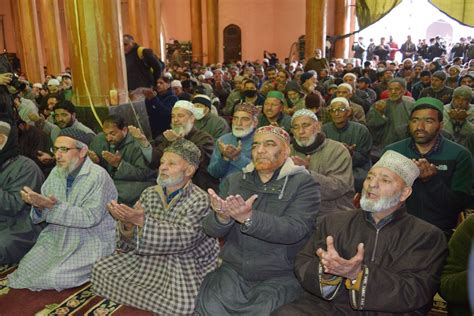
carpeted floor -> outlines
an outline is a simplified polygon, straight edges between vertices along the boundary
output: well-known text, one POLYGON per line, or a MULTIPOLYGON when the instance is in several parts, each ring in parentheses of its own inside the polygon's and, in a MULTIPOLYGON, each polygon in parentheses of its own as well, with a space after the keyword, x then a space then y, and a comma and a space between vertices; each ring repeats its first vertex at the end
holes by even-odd
POLYGON ((38 292, 27 290, 9 289, 6 285, 6 276, 13 271, 16 267, 0 266, 0 316, 31 316, 36 315, 40 316, 53 315, 89 315, 100 316, 104 315, 129 316, 148 316, 153 315, 152 313, 117 304, 94 294, 91 290, 91 285, 88 283, 79 287, 66 290, 59 292, 52 290, 46 290, 38 292))

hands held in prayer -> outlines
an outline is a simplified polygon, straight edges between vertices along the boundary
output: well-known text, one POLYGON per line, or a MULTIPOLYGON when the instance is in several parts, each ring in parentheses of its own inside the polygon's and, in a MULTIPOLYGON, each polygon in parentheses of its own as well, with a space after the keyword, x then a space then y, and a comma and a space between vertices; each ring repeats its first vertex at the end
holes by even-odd
POLYGON ((124 223, 125 225, 130 224, 138 226, 143 227, 145 219, 145 212, 140 202, 138 202, 134 205, 134 209, 124 204, 120 204, 113 200, 107 204, 107 207, 112 216, 116 219, 124 223))
POLYGON ((99 164, 100 160, 99 156, 93 151, 92 150, 88 150, 87 154, 92 161, 97 164, 99 164))
POLYGON ((163 136, 170 142, 172 142, 176 140, 181 137, 180 135, 173 130, 171 129, 169 129, 163 132, 163 136))
POLYGON ((461 123, 464 122, 469 115, 466 110, 462 109, 451 109, 448 113, 450 118, 453 120, 461 123))
POLYGON ((315 252, 319 258, 324 270, 324 273, 339 276, 353 280, 357 277, 358 273, 362 270, 362 263, 364 256, 364 244, 360 242, 357 248, 357 252, 355 256, 348 260, 340 257, 338 253, 334 247, 334 241, 332 236, 328 236, 326 239, 327 247, 327 252, 320 248, 315 252))
POLYGON ((129 125, 128 128, 128 130, 134 139, 137 140, 139 144, 143 147, 148 147, 150 144, 147 139, 146 137, 139 128, 135 127, 136 126, 129 125))
POLYGON ((312 156, 308 155, 304 158, 302 158, 298 156, 291 156, 291 158, 293 161, 295 165, 299 166, 303 166, 307 169, 308 169, 310 162, 311 157, 312 156))
POLYGON ((53 196, 47 197, 35 192, 30 188, 26 186, 24 186, 20 193, 21 195, 22 200, 26 203, 31 205, 42 211, 46 208, 52 208, 57 203, 57 199, 53 196))
POLYGON ((119 166, 122 159, 121 154, 117 150, 115 154, 114 154, 108 151, 102 151, 102 156, 107 162, 107 163, 116 168, 119 166))
POLYGON ((382 115, 386 114, 385 113, 386 105, 386 101, 384 100, 380 100, 375 103, 374 104, 374 109, 382 115))
POLYGON ((37 159, 44 165, 51 165, 55 160, 54 156, 51 155, 51 154, 41 151, 37 151, 37 159))
POLYGON ((228 196, 225 200, 218 196, 214 190, 208 188, 208 192, 210 196, 212 210, 216 211, 218 217, 221 222, 225 224, 229 222, 232 218, 236 221, 240 223, 251 217, 252 213, 252 208, 253 204, 258 197, 259 196, 255 194, 246 200, 245 200, 239 195, 232 195, 228 196))
POLYGON ((412 159, 418 167, 420 171, 420 175, 419 176, 420 180, 424 182, 429 180, 432 177, 437 174, 437 169, 435 165, 428 162, 425 158, 423 158, 416 160, 417 159, 412 159))
POLYGON ((9 85, 12 79, 13 74, 11 73, 3 73, 1 74, 0 75, 0 85, 9 85))
POLYGON ((222 155, 222 158, 227 161, 233 161, 237 159, 240 155, 241 154, 242 144, 240 140, 238 142, 237 147, 231 144, 224 144, 222 141, 218 140, 218 143, 219 149, 222 155))
POLYGON ((353 156, 356 146, 356 144, 348 145, 350 144, 343 143, 343 144, 349 151, 351 157, 353 156))

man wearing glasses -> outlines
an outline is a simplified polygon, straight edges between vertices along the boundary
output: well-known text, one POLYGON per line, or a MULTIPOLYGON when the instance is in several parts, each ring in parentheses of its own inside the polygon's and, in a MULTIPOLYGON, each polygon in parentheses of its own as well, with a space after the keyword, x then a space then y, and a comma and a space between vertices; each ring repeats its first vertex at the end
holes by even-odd
POLYGON ((291 124, 294 137, 293 143, 291 145, 291 157, 296 165, 304 166, 321 186, 321 203, 320 214, 324 215, 335 211, 354 210, 352 200, 354 196, 354 182, 351 157, 346 147, 342 144, 327 138, 321 130, 321 125, 316 116, 313 112, 307 109, 302 109, 295 112, 292 118, 291 124))
POLYGON ((89 138, 87 133, 73 128, 64 128, 60 133, 54 144, 54 152, 57 164, 41 188, 41 194, 35 192, 26 185, 21 192, 22 199, 28 204, 32 205, 31 217, 34 224, 46 223, 47 225, 41 233, 35 245, 20 262, 17 270, 8 276, 10 288, 27 288, 32 290, 53 289, 59 291, 63 289, 79 286, 89 280, 93 264, 102 257, 111 254, 114 249, 115 233, 115 222, 108 212, 106 206, 111 201, 117 199, 117 191, 111 178, 103 168, 93 163, 87 156, 89 138))
POLYGON ((351 113, 351 108, 348 101, 344 98, 337 97, 332 100, 328 110, 331 117, 331 121, 323 125, 323 133, 329 138, 337 141, 343 143, 349 151, 352 158, 352 164, 355 184, 354 184, 356 192, 361 192, 363 182, 371 166, 370 153, 372 146, 372 137, 367 127, 362 124, 349 120, 351 113))

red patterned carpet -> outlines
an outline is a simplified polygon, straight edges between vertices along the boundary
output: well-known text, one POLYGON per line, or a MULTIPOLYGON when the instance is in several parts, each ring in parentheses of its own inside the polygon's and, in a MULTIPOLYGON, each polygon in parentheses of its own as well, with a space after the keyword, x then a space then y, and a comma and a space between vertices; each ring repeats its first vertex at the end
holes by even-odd
POLYGON ((6 276, 13 271, 16 267, 10 267, 0 266, 0 316, 23 316, 36 315, 40 316, 53 315, 89 315, 98 316, 106 315, 127 316, 149 316, 154 314, 152 313, 117 304, 94 294, 90 289, 91 285, 88 283, 79 287, 58 292, 53 290, 48 290, 37 292, 26 290, 10 289, 5 286, 6 282, 6 276))

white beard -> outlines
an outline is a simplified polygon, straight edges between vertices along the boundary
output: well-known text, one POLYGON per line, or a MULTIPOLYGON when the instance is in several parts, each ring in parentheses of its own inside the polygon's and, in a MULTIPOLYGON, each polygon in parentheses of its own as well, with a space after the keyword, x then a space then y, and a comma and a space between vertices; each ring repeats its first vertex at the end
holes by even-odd
POLYGON ((165 179, 161 179, 161 175, 158 176, 156 181, 158 185, 162 186, 163 187, 168 187, 176 185, 180 183, 184 180, 184 172, 177 176, 179 177, 165 179))
POLYGON ((400 198, 402 194, 402 192, 396 193, 394 195, 387 197, 381 198, 377 201, 373 201, 366 198, 366 193, 364 189, 362 191, 362 196, 360 202, 361 208, 366 211, 374 213, 384 211, 393 207, 400 203, 400 198))
POLYGON ((242 138, 248 135, 253 132, 253 127, 249 127, 245 129, 237 129, 237 127, 233 126, 232 128, 232 132, 234 136, 238 138, 242 138))
POLYGON ((172 130, 176 132, 179 136, 184 137, 189 134, 194 125, 194 124, 190 122, 186 122, 184 126, 172 126, 172 130))
POLYGON ((313 144, 315 141, 317 135, 311 135, 309 139, 307 140, 301 141, 296 138, 296 137, 294 138, 297 144, 301 147, 307 147, 313 144))

